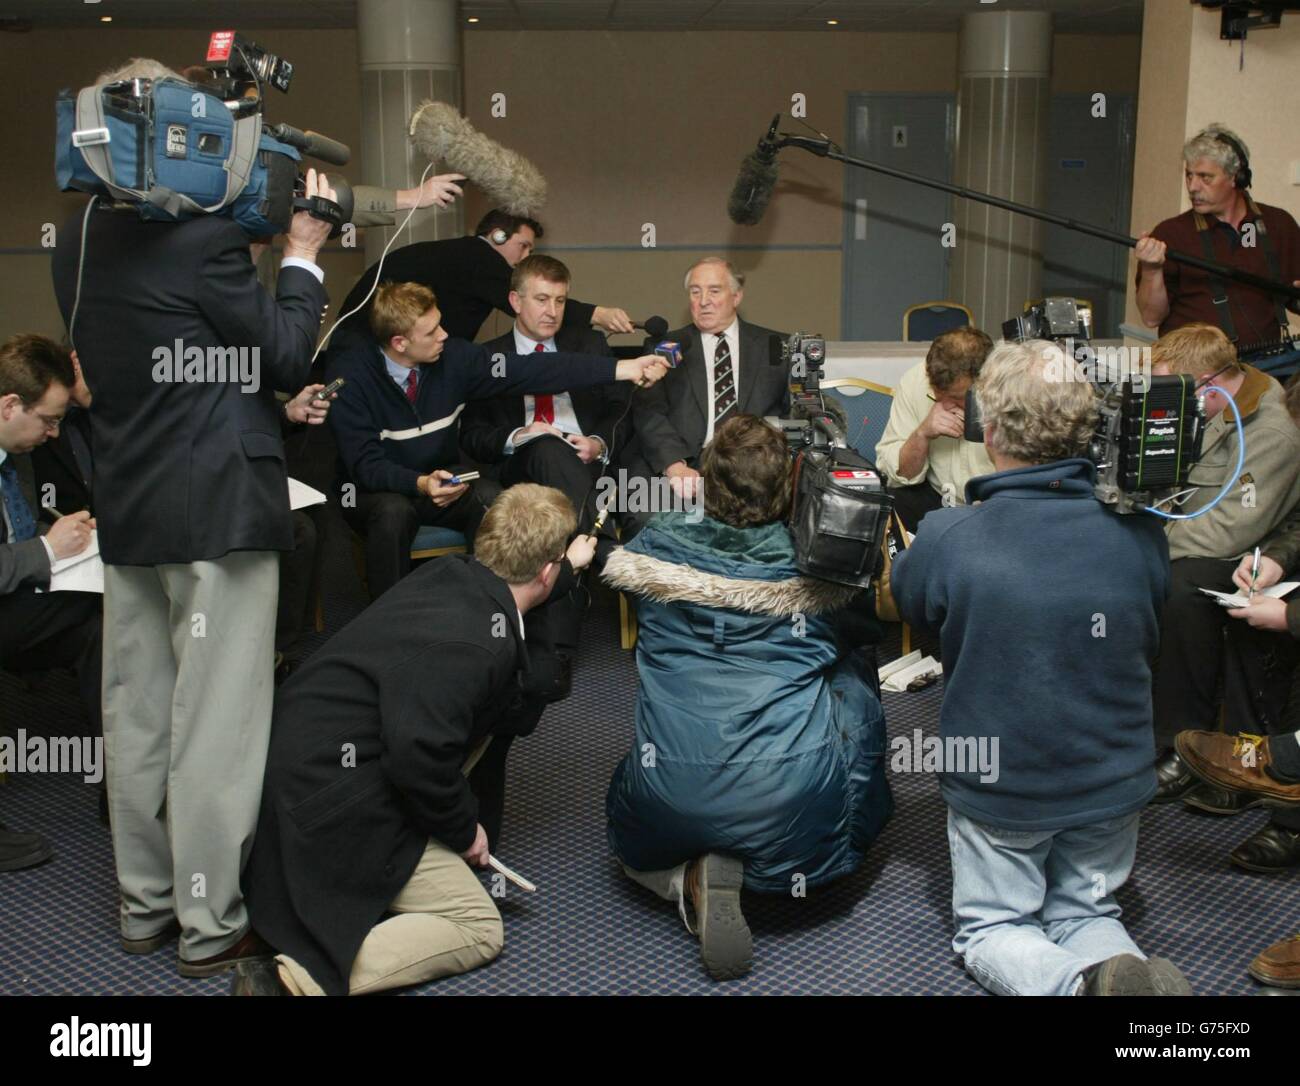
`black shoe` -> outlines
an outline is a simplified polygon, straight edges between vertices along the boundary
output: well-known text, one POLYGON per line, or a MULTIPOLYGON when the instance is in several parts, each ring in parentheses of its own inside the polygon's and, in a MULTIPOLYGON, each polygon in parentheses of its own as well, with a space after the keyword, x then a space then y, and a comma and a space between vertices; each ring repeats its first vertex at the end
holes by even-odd
POLYGON ((1157 791, 1150 802, 1154 804, 1168 803, 1180 799, 1199 782, 1191 772, 1176 751, 1170 750, 1155 763, 1158 786, 1157 791))
POLYGON ((1266 798, 1242 791, 1227 789, 1201 782, 1182 797, 1185 805, 1208 814, 1228 816, 1263 805, 1266 798))
POLYGON ((1293 832, 1273 823, 1269 823, 1232 850, 1228 858, 1234 865, 1247 870, 1264 873, 1274 873, 1300 866, 1300 832, 1293 832))
POLYGON ((7 830, 0 824, 0 871, 14 871, 36 866, 50 859, 53 854, 52 846, 46 838, 37 833, 20 833, 7 830))
POLYGON ((235 996, 286 996, 290 994, 280 980, 277 965, 274 959, 260 959, 252 961, 242 961, 236 965, 230 995, 235 996))

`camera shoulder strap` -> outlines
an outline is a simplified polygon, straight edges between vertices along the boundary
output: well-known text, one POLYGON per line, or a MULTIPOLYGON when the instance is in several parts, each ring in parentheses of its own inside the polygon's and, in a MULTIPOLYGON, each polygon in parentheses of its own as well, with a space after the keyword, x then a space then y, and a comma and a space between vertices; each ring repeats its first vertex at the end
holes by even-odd
MULTIPOLYGON (((1212 298, 1219 320, 1219 324, 1229 340, 1235 344, 1238 339, 1230 309, 1226 282, 1218 275, 1212 272, 1207 272, 1212 298)), ((1198 235, 1206 259, 1217 263, 1217 258, 1213 247, 1211 231, 1212 225, 1205 216, 1198 212, 1193 212, 1198 235)))

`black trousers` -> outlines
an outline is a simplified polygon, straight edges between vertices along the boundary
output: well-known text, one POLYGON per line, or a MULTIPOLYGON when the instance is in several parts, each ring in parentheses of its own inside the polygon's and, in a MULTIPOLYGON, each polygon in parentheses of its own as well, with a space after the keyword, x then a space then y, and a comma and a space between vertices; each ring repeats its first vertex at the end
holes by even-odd
POLYGON ((568 497, 577 515, 579 533, 588 534, 597 514, 595 486, 604 467, 598 460, 584 465, 570 445, 557 437, 546 435, 528 441, 506 459, 500 470, 500 478, 503 485, 508 487, 525 481, 558 489, 568 497))
POLYGON ((890 487, 889 492, 894 500, 894 508, 907 531, 912 534, 916 532, 918 524, 927 512, 942 508, 942 497, 926 480, 910 486, 890 487))
MULTIPOLYGON (((419 527, 430 525, 448 528, 463 532, 472 547, 474 537, 488 508, 502 488, 494 480, 481 478, 470 484, 470 488, 460 499, 441 509, 425 496, 414 497, 388 492, 358 492, 355 508, 343 508, 343 514, 350 526, 364 539, 366 572, 370 598, 376 599, 406 575, 411 570, 410 549, 419 527)), ((452 473, 469 469, 448 467, 452 473)))
POLYGON ((312 511, 301 509, 293 512, 294 548, 291 552, 282 552, 280 558, 280 582, 275 637, 275 649, 292 659, 296 655, 297 644, 313 607, 312 589, 318 578, 319 557, 317 520, 312 511))
POLYGON ((14 673, 46 670, 60 665, 75 668, 82 700, 89 718, 89 735, 102 736, 102 596, 93 593, 71 592, 41 593, 21 590, 0 597, 0 667, 14 673))
POLYGON ((1162 614, 1159 652, 1154 673, 1153 696, 1156 751, 1169 750, 1179 730, 1216 730, 1219 684, 1223 669, 1225 626, 1235 621, 1214 600, 1196 591, 1199 586, 1231 593, 1237 590, 1231 579, 1238 561, 1201 558, 1179 558, 1172 563, 1171 589, 1162 614))

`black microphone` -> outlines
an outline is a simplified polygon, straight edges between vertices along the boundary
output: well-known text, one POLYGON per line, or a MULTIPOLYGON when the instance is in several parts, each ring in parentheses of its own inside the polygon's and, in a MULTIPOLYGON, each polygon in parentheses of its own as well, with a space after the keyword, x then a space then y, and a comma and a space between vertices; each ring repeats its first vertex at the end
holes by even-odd
POLYGON ((267 127, 268 133, 274 138, 299 150, 308 156, 330 164, 342 166, 348 164, 350 157, 350 150, 346 145, 317 133, 309 131, 305 132, 283 123, 267 127))
POLYGON ((778 176, 778 172, 775 164, 778 150, 776 139, 779 113, 773 120, 766 135, 759 141, 757 148, 743 159, 728 202, 728 215, 733 222, 742 225, 756 225, 761 219, 771 198, 778 176))
POLYGON ((660 340, 666 336, 668 329, 667 320, 660 316, 651 316, 643 322, 633 322, 633 327, 644 330, 647 334, 647 340, 660 340))

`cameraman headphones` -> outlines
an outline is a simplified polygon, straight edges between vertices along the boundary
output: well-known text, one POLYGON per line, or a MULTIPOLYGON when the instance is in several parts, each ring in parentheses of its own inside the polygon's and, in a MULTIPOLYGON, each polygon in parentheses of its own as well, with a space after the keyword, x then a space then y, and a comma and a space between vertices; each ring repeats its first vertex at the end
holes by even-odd
POLYGON ((496 245, 503 245, 508 239, 510 235, 503 229, 498 227, 490 232, 488 237, 491 242, 496 245))
POLYGON ((1243 147, 1232 137, 1225 133, 1216 131, 1211 137, 1217 141, 1231 148, 1237 155, 1239 162, 1238 170, 1234 178, 1234 187, 1239 190, 1250 189, 1252 181, 1252 174, 1249 161, 1243 147))

